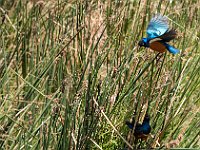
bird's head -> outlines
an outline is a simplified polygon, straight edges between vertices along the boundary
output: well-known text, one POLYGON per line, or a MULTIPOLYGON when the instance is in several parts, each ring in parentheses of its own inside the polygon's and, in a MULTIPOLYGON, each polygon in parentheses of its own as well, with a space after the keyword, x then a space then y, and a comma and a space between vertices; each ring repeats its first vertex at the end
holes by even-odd
POLYGON ((148 40, 147 38, 141 38, 143 39, 139 41, 138 45, 142 47, 142 46, 147 47, 149 47, 148 40))
POLYGON ((149 122, 150 121, 150 117, 147 113, 144 118, 143 122, 149 122))

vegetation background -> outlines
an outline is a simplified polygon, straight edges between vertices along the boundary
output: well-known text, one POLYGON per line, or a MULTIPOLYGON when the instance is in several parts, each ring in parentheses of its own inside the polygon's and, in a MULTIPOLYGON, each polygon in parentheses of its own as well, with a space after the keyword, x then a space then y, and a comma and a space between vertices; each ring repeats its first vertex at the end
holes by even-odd
POLYGON ((114 149, 183 148, 200 148, 200 47, 199 43, 200 31, 200 0, 110 0, 106 1, 91 0, 87 1, 71 0, 0 0, 0 34, 1 38, 0 43, 0 143, 1 149, 114 149), (169 18, 170 26, 177 29, 179 37, 170 44, 181 50, 180 54, 174 55, 167 52, 158 61, 156 57, 157 53, 149 49, 137 47, 139 39, 146 36, 145 29, 152 16, 157 13, 165 15, 169 18), (134 114, 138 122, 142 122, 146 112, 150 115, 151 133, 147 141, 135 141, 132 133, 125 124, 125 120, 130 120, 134 114))

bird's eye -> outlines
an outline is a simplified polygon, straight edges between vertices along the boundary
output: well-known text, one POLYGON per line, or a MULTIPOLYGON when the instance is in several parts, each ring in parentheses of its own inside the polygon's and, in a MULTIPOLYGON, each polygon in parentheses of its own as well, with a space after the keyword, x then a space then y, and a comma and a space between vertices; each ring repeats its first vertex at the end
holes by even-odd
POLYGON ((142 41, 143 40, 139 41, 138 45, 140 46, 144 46, 144 42, 142 41))

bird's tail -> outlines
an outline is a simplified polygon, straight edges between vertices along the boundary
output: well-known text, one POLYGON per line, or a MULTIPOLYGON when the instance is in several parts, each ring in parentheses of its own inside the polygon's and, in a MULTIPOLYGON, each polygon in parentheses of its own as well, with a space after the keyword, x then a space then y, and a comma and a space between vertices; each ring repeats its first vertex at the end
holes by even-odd
POLYGON ((179 53, 180 51, 172 46, 166 43, 164 43, 164 44, 169 52, 175 54, 179 53))

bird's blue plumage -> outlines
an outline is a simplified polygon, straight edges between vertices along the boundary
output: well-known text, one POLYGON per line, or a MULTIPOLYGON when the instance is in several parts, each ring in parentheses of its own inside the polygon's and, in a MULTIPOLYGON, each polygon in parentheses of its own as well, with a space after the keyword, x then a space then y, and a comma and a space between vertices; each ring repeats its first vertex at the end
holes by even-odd
POLYGON ((166 49, 171 53, 175 54, 179 53, 179 50, 170 45, 166 43, 162 43, 166 46, 166 49))
POLYGON ((168 22, 168 20, 166 16, 163 16, 159 14, 157 15, 156 15, 151 19, 149 24, 147 28, 147 37, 148 39, 152 39, 160 36, 164 34, 164 33, 168 31, 169 27, 168 22))
POLYGON ((145 136, 149 134, 151 130, 151 127, 149 122, 150 122, 149 116, 147 114, 144 119, 142 124, 136 123, 136 126, 135 123, 135 121, 133 117, 132 122, 127 121, 126 124, 130 129, 133 129, 135 124, 135 127, 134 132, 135 137, 140 137, 145 136))
POLYGON ((168 20, 166 16, 163 16, 159 14, 158 14, 154 16, 150 21, 147 28, 147 37, 145 38, 141 38, 143 39, 138 42, 139 46, 149 47, 152 49, 161 53, 162 53, 166 51, 166 48, 170 53, 175 54, 179 53, 179 50, 168 44, 166 43, 174 39, 177 35, 176 30, 172 29, 169 28, 168 20))
POLYGON ((127 121, 126 124, 130 129, 133 129, 134 126, 135 125, 127 121))
POLYGON ((136 126, 135 132, 136 136, 138 134, 149 134, 151 129, 150 124, 149 126, 149 122, 145 122, 145 121, 141 124, 143 125, 140 125, 136 126))

